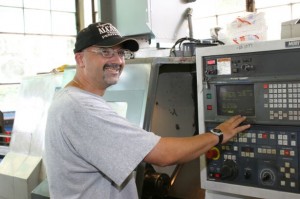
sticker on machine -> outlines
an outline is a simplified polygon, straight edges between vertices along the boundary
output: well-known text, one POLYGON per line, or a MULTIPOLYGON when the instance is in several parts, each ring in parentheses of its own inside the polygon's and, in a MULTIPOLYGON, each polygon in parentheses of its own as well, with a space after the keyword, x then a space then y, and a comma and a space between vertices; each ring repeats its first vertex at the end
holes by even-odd
POLYGON ((217 67, 218 75, 227 75, 231 74, 231 58, 220 58, 218 59, 217 60, 217 67))

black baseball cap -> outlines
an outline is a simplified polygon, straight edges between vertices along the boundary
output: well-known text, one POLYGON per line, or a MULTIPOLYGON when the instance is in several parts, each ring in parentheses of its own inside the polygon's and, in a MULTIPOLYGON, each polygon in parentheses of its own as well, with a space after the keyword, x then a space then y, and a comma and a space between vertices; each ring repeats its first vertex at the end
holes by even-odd
POLYGON ((125 50, 126 49, 127 49, 133 52, 134 52, 138 51, 139 47, 139 46, 138 42, 134 39, 130 38, 122 37, 119 32, 113 25, 109 23, 98 22, 96 23, 91 24, 86 28, 82 30, 77 34, 75 46, 74 53, 80 52, 86 48, 95 45, 103 47, 110 47, 121 44, 125 50))

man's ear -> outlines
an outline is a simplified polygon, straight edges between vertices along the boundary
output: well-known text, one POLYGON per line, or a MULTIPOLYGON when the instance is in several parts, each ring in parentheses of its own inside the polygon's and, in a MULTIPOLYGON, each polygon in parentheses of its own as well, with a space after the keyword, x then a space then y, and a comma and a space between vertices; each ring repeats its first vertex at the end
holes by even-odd
POLYGON ((83 53, 81 52, 79 52, 75 54, 75 58, 77 65, 78 66, 82 68, 83 66, 84 68, 84 65, 83 58, 84 60, 83 53))

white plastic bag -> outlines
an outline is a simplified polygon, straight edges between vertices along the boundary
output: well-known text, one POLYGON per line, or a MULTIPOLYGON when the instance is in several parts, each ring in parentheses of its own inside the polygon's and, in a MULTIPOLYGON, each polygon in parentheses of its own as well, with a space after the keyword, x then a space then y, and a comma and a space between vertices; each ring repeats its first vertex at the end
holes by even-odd
POLYGON ((259 13, 251 13, 243 17, 237 17, 234 21, 227 25, 227 35, 229 39, 229 42, 235 44, 239 44, 248 42, 263 41, 267 39, 266 37, 267 33, 267 27, 263 12, 259 13))

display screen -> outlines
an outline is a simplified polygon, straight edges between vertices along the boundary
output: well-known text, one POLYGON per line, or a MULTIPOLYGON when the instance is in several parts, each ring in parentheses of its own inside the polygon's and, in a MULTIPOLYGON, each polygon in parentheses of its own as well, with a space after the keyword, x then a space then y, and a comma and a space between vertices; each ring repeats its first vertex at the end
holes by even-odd
POLYGON ((240 84, 238 85, 218 85, 216 86, 217 94, 217 111, 218 115, 223 115, 228 116, 237 115, 239 114, 245 116, 254 116, 255 114, 255 110, 254 89, 254 85, 252 84, 240 84))

